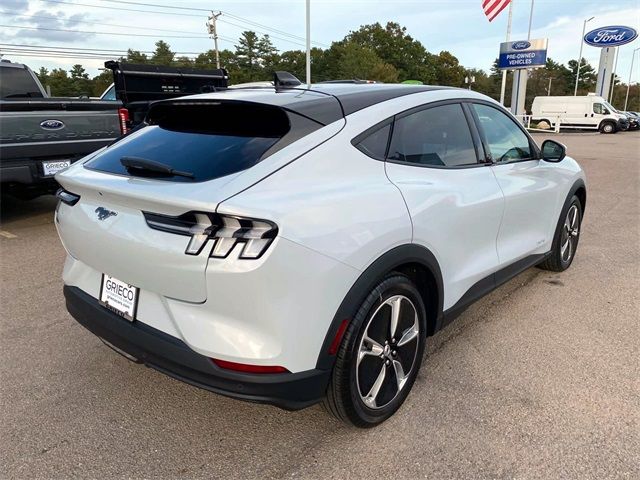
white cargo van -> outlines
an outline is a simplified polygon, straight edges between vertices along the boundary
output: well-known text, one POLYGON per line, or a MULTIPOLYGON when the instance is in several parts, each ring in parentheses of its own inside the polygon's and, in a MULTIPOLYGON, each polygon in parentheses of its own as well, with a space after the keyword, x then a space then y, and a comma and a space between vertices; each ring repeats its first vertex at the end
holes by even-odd
POLYGON ((628 119, 623 115, 619 113, 603 98, 594 94, 589 94, 585 96, 535 96, 532 106, 532 122, 546 121, 552 129, 558 123, 561 128, 567 128, 596 129, 604 133, 615 133, 620 130, 628 130, 628 119))

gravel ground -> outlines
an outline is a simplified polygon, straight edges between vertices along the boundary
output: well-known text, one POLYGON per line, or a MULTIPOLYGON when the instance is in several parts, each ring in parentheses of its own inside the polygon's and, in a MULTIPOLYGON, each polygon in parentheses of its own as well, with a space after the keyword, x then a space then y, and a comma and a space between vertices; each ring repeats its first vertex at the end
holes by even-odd
POLYGON ((64 255, 52 222, 53 198, 47 196, 28 203, 3 199, 0 232, 0 404, 0 477, 5 478, 149 478, 438 478, 640 478, 640 131, 610 135, 586 133, 557 135, 588 174, 588 203, 579 250, 573 266, 561 275, 531 268, 470 308, 457 321, 428 341, 427 357, 408 401, 394 417, 376 429, 361 431, 338 423, 317 406, 295 413, 231 400, 186 385, 119 357, 70 318, 63 304, 61 273, 64 255))

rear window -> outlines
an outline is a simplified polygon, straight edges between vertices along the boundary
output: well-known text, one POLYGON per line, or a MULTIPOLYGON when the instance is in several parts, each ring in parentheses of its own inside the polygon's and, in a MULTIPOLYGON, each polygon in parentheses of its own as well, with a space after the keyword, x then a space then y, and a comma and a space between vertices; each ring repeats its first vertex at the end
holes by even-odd
POLYGON ((4 99, 11 98, 24 98, 43 97, 39 87, 35 80, 27 70, 23 68, 7 67, 0 67, 0 98, 4 99))
POLYGON ((201 182, 225 176, 250 168, 279 149, 318 128, 320 124, 274 106, 239 102, 211 102, 207 104, 183 103, 156 104, 148 116, 148 125, 132 133, 116 142, 85 164, 86 168, 122 175, 148 177, 177 182, 201 182), (141 159, 160 163, 172 169, 187 173, 192 176, 173 175, 137 169, 128 169, 120 163, 123 157, 141 159))

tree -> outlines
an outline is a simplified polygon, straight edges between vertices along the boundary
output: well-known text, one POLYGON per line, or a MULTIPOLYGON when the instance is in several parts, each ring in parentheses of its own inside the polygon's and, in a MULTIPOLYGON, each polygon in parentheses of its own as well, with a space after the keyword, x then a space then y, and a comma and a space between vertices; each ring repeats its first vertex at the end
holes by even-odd
POLYGON ((434 79, 433 65, 426 49, 421 42, 413 39, 407 32, 406 28, 395 22, 388 22, 384 27, 379 23, 361 26, 357 31, 351 32, 343 40, 355 43, 373 50, 382 61, 391 65, 398 71, 398 81, 410 79, 420 80, 426 83, 431 83, 434 79))
POLYGON ((237 64, 239 68, 239 77, 238 81, 233 83, 238 83, 247 82, 259 79, 259 66, 258 62, 259 50, 259 39, 256 33, 252 31, 243 31, 238 43, 235 47, 235 53, 237 64))
MULTIPOLYGON (((578 93, 584 95, 595 89, 597 77, 597 73, 593 67, 582 57, 580 65, 580 76, 578 84, 578 93)), ((570 77, 572 80, 575 88, 575 78, 576 80, 578 61, 576 60, 569 60, 568 65, 570 72, 570 77)))
POLYGON ((260 67, 267 72, 271 72, 274 71, 274 66, 278 64, 280 57, 277 49, 272 45, 269 35, 264 34, 259 40, 257 44, 257 54, 260 63, 260 67))
POLYGON ((113 83, 113 72, 108 69, 103 71, 98 75, 91 80, 92 84, 92 95, 96 97, 101 96, 104 91, 113 83))
POLYGON ((48 83, 51 89, 51 96, 73 96, 75 92, 65 69, 53 69, 48 77, 48 83))
POLYGON ((128 49, 127 54, 125 61, 129 63, 142 64, 146 64, 150 62, 147 55, 136 50, 128 49))
POLYGON ((154 44, 156 48, 150 60, 150 63, 158 65, 162 65, 169 66, 173 63, 175 55, 168 44, 162 40, 160 40, 154 44))
POLYGON ((36 75, 40 81, 41 84, 46 88, 49 83, 49 71, 44 67, 40 67, 40 68, 36 74, 36 75))
POLYGON ((464 85, 465 69, 459 64, 459 60, 448 51, 442 51, 435 59, 435 69, 436 83, 439 85, 451 86, 458 87, 464 85))
POLYGON ((70 76, 70 87, 72 90, 74 96, 90 96, 92 92, 92 88, 90 79, 83 66, 79 64, 75 64, 69 72, 70 76))

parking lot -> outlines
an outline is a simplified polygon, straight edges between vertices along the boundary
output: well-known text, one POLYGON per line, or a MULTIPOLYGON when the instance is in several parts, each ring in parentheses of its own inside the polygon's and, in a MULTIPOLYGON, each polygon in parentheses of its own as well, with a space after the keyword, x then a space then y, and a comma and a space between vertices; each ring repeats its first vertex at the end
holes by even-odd
POLYGON ((46 196, 28 203, 3 199, 0 232, 1 294, 0 298, 1 400, 0 475, 4 478, 118 477, 263 478, 640 478, 640 131, 612 135, 577 133, 554 135, 582 165, 588 176, 588 200, 579 250, 572 267, 561 275, 532 268, 471 307, 454 323, 428 341, 427 357, 410 397, 398 413, 377 429, 361 430, 341 425, 317 406, 298 412, 285 412, 272 407, 240 402, 202 391, 135 364, 114 353, 72 319, 65 310, 61 277, 64 253, 53 224, 54 199, 46 196))

